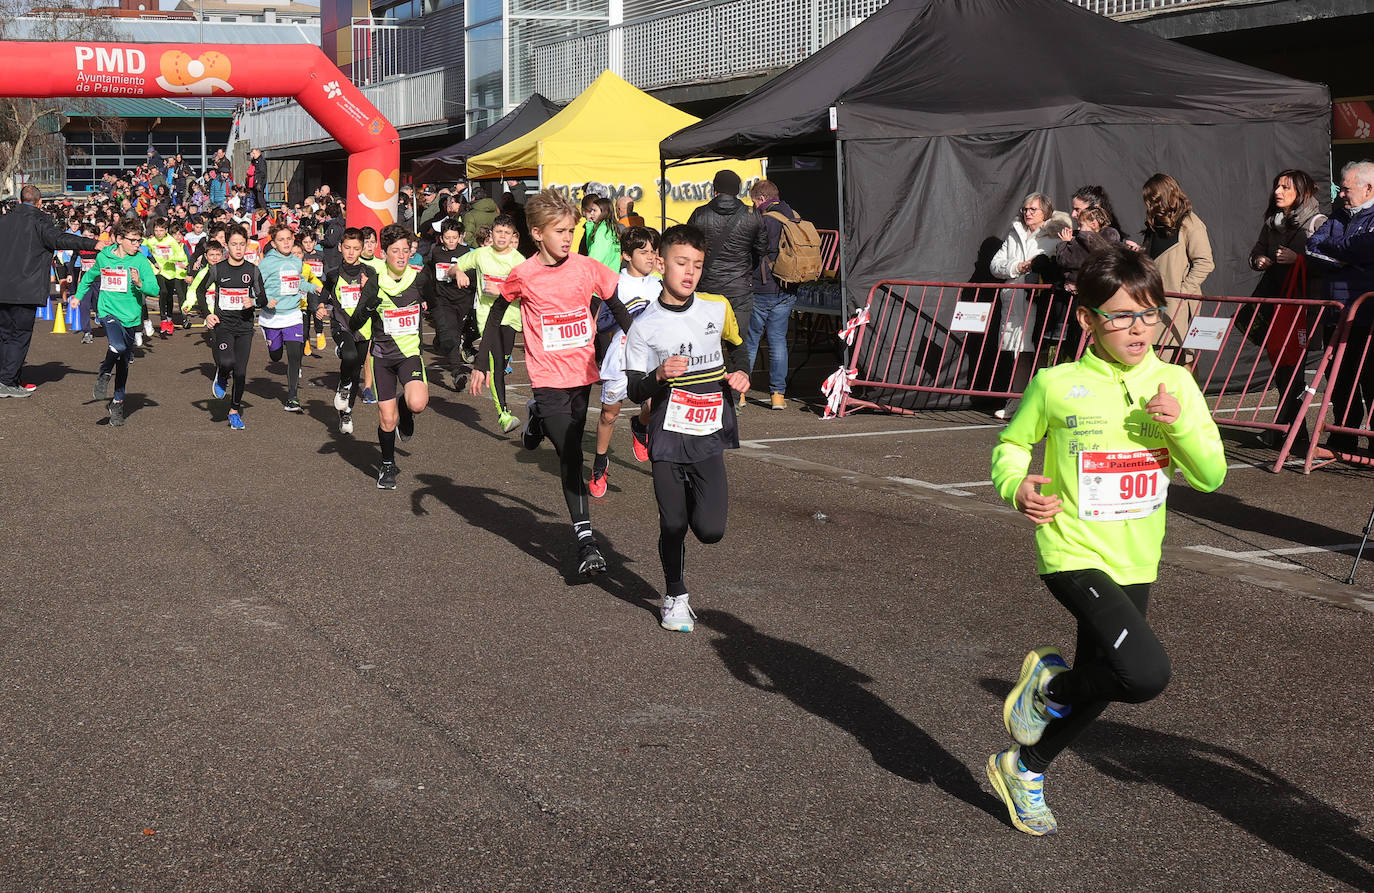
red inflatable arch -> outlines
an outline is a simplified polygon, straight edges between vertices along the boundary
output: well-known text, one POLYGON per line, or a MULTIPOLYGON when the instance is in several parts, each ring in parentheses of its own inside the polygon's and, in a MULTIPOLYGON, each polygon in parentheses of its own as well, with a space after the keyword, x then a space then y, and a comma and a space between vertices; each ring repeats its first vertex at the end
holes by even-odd
POLYGON ((399 137, 395 129, 318 48, 310 45, 250 45, 75 43, 0 41, 0 95, 39 98, 133 96, 138 97, 236 96, 241 97, 293 97, 349 154, 346 209, 348 225, 381 227, 395 222, 399 181, 399 137))

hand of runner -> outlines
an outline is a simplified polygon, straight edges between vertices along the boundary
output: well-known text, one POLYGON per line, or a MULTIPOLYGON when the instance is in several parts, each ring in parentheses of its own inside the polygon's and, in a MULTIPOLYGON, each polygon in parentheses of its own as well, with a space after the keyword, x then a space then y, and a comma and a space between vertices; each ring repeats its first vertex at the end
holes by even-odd
POLYGON ((68 299, 68 306, 73 309, 79 308, 80 303, 80 299, 75 296, 68 299))
POLYGON ((1179 418, 1181 410, 1179 402, 1175 397, 1167 392, 1165 384, 1160 382, 1157 392, 1147 404, 1145 408, 1147 412, 1154 420, 1166 425, 1170 425, 1179 418))
POLYGON ((750 375, 742 371, 737 371, 727 376, 727 382, 733 391, 737 393, 744 393, 748 391, 751 385, 750 375))
POLYGON ((464 272, 454 267, 449 270, 450 276, 457 286, 461 288, 467 288, 470 284, 470 279, 464 272))
POLYGON ((329 307, 323 304, 318 307, 315 315, 317 319, 322 320, 328 319, 329 315, 329 307))
POLYGON ((277 305, 278 301, 275 299, 270 299, 266 305, 268 309, 275 309, 277 305))
POLYGON ((674 355, 667 358, 656 371, 656 377, 660 382, 679 377, 686 373, 690 363, 689 357, 681 355, 674 355))
POLYGON ((219 322, 218 314, 212 313, 205 318, 205 324, 206 328, 214 328, 219 322))
POLYGON ((469 376, 468 391, 471 396, 481 396, 486 388, 487 373, 477 370, 473 370, 469 376))
POLYGON ((137 286, 141 287, 142 283, 137 268, 130 267, 129 272, 133 283, 137 286))
POLYGON ((1015 503, 1019 510, 1037 524, 1049 523, 1053 517, 1062 511, 1061 500, 1057 495, 1046 496, 1039 493, 1036 486, 1051 483, 1052 479, 1038 475, 1026 475, 1015 494, 1015 503))

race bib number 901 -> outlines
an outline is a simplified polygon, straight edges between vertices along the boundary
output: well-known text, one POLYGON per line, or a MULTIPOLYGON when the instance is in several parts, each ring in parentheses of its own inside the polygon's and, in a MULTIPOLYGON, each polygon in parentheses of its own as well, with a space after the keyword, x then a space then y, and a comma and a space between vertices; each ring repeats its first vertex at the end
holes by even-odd
POLYGON ((1085 451, 1079 453, 1079 519, 1093 521, 1118 521, 1147 517, 1164 506, 1166 500, 1170 470, 1170 457, 1167 447, 1150 450, 1122 451, 1085 451))

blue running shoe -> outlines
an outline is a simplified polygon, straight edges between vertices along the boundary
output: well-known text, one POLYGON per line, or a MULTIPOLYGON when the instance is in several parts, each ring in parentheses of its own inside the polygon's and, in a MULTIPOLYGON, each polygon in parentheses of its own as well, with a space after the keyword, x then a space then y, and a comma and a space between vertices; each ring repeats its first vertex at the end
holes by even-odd
POLYGON ((507 360, 504 371, 504 374, 509 375, 513 374, 513 365, 508 357, 507 360))
POLYGON ((217 399, 223 399, 226 395, 226 388, 220 379, 219 375, 217 372, 212 383, 212 394, 217 399))
POLYGON ((362 389, 361 397, 364 404, 376 404, 377 400, 373 390, 366 387, 362 389))
POLYGON ((1042 836, 1057 833, 1057 823, 1043 796, 1044 776, 1038 775, 1028 779, 1021 775, 1018 746, 988 757, 986 772, 995 792, 1007 807, 1012 825, 1019 830, 1034 836, 1042 836))
POLYGON ((1004 702, 1003 716, 1006 729, 1016 742, 1023 745, 1032 745, 1039 741, 1048 723, 1054 718, 1045 707, 1044 688, 1052 677, 1069 669, 1058 650, 1052 647, 1043 647, 1031 651, 1023 661, 1019 678, 1004 702))
POLYGON ((228 417, 229 427, 233 430, 244 430, 246 426, 240 414, 236 412, 231 412, 228 417))

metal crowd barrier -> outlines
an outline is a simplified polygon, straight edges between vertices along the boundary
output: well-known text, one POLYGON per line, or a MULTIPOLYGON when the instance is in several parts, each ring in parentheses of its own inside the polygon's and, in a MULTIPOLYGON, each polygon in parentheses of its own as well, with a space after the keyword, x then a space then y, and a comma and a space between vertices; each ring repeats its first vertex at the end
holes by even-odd
MULTIPOLYGON (((838 416, 866 408, 902 413, 967 405, 973 399, 1017 398, 1034 369, 1078 358, 1087 342, 1073 318, 1073 305, 1044 285, 889 281, 874 284, 862 319, 845 328, 854 331, 854 362, 833 394, 838 416)), ((1374 437, 1374 357, 1370 357, 1370 325, 1351 325, 1372 294, 1346 308, 1336 301, 1169 294, 1190 302, 1193 313, 1185 332, 1181 357, 1191 369, 1218 424, 1274 433, 1278 453, 1272 470, 1279 472, 1296 445, 1306 455, 1305 470, 1310 470, 1323 432, 1374 437), (1331 368, 1360 385, 1347 392, 1327 387, 1331 368), (1301 440, 1313 402, 1320 407, 1315 431, 1305 444, 1301 440), (1340 413, 1327 422, 1328 408, 1340 413), (1333 389, 1339 399, 1331 408, 1333 389)), ((1340 458, 1374 465, 1374 458, 1352 452, 1338 454, 1340 458)))
POLYGON ((1336 333, 1334 353, 1331 359, 1330 385, 1323 392, 1314 432, 1304 460, 1304 472, 1338 459, 1355 464, 1374 465, 1374 361, 1371 353, 1374 331, 1374 291, 1363 295, 1350 304, 1336 333), (1332 459, 1318 460, 1317 453, 1325 434, 1332 459), (1362 452, 1357 449, 1358 437, 1368 438, 1371 450, 1362 452))

